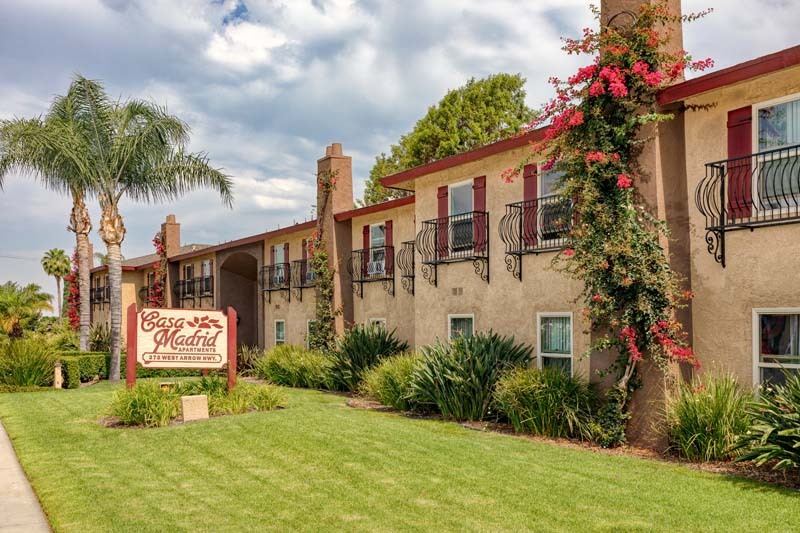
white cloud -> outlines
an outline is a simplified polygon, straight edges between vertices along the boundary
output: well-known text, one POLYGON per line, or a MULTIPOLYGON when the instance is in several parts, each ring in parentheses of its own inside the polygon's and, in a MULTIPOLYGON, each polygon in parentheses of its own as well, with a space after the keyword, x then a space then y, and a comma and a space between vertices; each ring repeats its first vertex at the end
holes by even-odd
POLYGON ((237 70, 248 70, 254 67, 269 64, 272 57, 273 50, 288 43, 287 38, 279 32, 268 27, 247 22, 242 22, 237 24, 225 26, 222 31, 214 34, 206 52, 209 58, 222 65, 237 70))

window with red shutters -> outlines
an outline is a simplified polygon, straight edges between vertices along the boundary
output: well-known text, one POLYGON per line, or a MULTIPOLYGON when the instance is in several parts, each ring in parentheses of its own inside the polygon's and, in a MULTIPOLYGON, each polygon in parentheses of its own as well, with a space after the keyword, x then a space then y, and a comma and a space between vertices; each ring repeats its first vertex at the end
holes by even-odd
POLYGON ((387 275, 393 274, 393 261, 394 257, 393 242, 393 220, 388 220, 384 222, 385 232, 385 271, 387 275))
POLYGON ((449 193, 448 186, 442 186, 438 188, 437 194, 438 216, 436 228, 436 239, 437 257, 442 258, 449 256, 448 229, 449 193))
POLYGON ((522 243, 524 247, 534 247, 537 243, 537 220, 538 176, 538 168, 537 164, 529 164, 524 166, 523 171, 523 193, 522 220, 522 243))

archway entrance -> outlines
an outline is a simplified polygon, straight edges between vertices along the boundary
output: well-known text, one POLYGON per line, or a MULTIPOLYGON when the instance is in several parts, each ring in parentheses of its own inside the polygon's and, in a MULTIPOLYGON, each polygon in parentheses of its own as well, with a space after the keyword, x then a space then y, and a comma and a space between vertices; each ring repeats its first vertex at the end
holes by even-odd
POLYGON ((236 252, 225 259, 220 266, 219 277, 219 305, 222 310, 230 306, 236 310, 238 316, 237 339, 237 345, 258 345, 258 289, 257 280, 258 268, 257 259, 247 252, 236 252))

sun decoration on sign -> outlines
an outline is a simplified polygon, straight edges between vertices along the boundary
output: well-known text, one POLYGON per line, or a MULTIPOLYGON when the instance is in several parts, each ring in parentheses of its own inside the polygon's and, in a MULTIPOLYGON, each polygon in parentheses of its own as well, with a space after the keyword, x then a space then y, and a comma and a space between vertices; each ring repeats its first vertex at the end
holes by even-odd
POLYGON ((212 319, 207 316, 202 317, 202 318, 195 316, 193 320, 191 320, 186 324, 189 326, 200 329, 212 329, 210 328, 222 329, 223 326, 219 324, 219 319, 212 319))

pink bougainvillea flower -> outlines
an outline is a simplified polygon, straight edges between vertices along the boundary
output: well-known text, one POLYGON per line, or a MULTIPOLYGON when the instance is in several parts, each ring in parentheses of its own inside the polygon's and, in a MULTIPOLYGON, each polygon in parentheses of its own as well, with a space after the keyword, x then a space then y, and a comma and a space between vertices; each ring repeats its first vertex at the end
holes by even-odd
POLYGON ((617 186, 624 189, 632 187, 632 180, 629 175, 625 174, 619 174, 617 178, 617 186))
POLYGON ((587 164, 596 163, 601 163, 606 161, 606 156, 603 152, 595 151, 587 152, 585 156, 585 160, 587 164))
POLYGON ((615 97, 620 98, 624 97, 628 95, 628 90, 623 82, 613 82, 609 84, 609 92, 615 97))
POLYGON ((574 127, 584 123, 584 116, 582 111, 578 110, 573 113, 568 122, 568 126, 574 127))
POLYGON ((567 257, 573 257, 575 254, 575 250, 571 248, 567 248, 563 251, 563 255, 567 257))
POLYGON ((598 303, 603 301, 603 296, 600 294, 594 294, 591 298, 592 301, 594 302, 598 302, 598 303))
POLYGON ((601 95, 605 93, 605 88, 601 80, 595 80, 589 88, 589 95, 595 97, 601 95))

